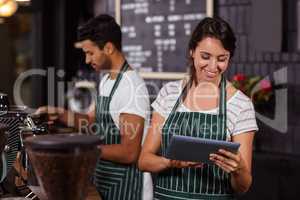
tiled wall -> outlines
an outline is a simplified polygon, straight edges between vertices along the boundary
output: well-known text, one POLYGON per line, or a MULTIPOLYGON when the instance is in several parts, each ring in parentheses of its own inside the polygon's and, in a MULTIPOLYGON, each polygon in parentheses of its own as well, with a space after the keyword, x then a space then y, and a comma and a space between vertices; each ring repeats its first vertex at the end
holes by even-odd
MULTIPOLYGON (((233 74, 238 71, 248 74, 258 73, 262 75, 265 75, 273 71, 273 68, 279 68, 285 65, 292 65, 300 63, 300 55, 297 51, 296 47, 297 41, 297 21, 296 6, 297 0, 282 1, 283 3, 283 21, 282 26, 283 30, 282 49, 280 52, 261 52, 257 51, 251 47, 250 40, 252 12, 252 0, 218 0, 216 3, 216 14, 230 23, 237 37, 237 46, 236 53, 233 60, 232 66, 229 73, 233 74)), ((265 12, 272 12, 272 7, 270 4, 270 10, 265 12)))
MULTIPOLYGON (((237 36, 237 48, 235 56, 228 72, 228 76, 231 77, 237 73, 242 73, 249 75, 273 76, 273 72, 283 68, 287 67, 288 71, 287 79, 288 97, 288 131, 286 134, 282 134, 270 128, 265 128, 261 122, 258 123, 263 127, 257 136, 257 149, 265 151, 276 151, 285 153, 300 154, 300 149, 297 144, 297 141, 300 142, 300 116, 298 98, 300 94, 299 85, 300 87, 300 52, 297 52, 297 4, 298 0, 282 1, 282 27, 283 31, 282 38, 282 47, 280 51, 276 52, 264 52, 253 49, 250 43, 252 4, 254 0, 217 0, 215 6, 217 15, 229 22, 237 36)), ((272 5, 270 5, 270 9, 265 12, 272 12, 272 5)))

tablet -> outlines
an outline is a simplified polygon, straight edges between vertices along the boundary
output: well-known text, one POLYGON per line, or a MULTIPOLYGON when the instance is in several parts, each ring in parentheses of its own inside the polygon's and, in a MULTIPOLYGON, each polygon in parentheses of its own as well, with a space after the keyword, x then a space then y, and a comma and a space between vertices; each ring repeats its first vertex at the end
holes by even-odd
POLYGON ((171 139, 170 143, 167 150, 166 158, 174 160, 186 161, 199 162, 203 163, 212 164, 213 162, 209 160, 209 155, 212 153, 217 153, 219 149, 223 149, 235 153, 238 151, 240 144, 238 143, 219 140, 215 140, 207 139, 185 136, 174 135, 171 139))

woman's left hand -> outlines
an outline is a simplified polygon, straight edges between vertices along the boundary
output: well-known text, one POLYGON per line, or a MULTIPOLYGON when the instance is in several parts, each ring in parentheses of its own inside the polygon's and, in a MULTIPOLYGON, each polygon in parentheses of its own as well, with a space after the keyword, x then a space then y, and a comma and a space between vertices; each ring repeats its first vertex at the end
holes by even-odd
POLYGON ((217 154, 210 154, 210 158, 209 159, 215 163, 215 164, 228 173, 237 173, 246 166, 243 160, 239 151, 235 154, 225 150, 221 149, 220 149, 217 154))

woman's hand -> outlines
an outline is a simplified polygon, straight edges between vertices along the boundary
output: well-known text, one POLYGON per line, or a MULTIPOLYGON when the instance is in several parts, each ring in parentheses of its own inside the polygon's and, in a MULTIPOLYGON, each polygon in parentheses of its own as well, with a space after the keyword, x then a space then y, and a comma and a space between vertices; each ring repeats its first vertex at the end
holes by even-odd
POLYGON ((167 167, 168 168, 185 168, 189 167, 200 168, 204 165, 202 163, 194 162, 182 161, 176 160, 172 160, 166 159, 167 167))
POLYGON ((241 154, 239 151, 235 154, 225 150, 221 149, 220 149, 217 154, 210 154, 210 160, 214 162, 215 164, 228 173, 238 174, 241 169, 245 168, 245 163, 241 156, 241 154))

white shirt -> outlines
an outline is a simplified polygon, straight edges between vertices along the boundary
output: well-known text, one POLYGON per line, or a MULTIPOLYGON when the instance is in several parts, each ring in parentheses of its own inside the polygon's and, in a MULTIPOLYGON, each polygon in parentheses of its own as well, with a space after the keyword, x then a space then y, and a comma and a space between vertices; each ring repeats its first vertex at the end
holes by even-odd
MULTIPOLYGON (((254 107, 250 98, 238 90, 233 96, 228 99, 226 103, 227 107, 227 137, 229 140, 232 136, 251 131, 257 131, 258 129, 256 121, 254 107)), ((182 89, 182 80, 180 81, 176 81, 167 83, 160 91, 156 99, 152 104, 153 109, 161 115, 166 119, 167 119, 181 93, 182 89)), ((214 114, 217 114, 219 110, 218 106, 217 108, 209 110, 199 110, 198 112, 214 114)), ((177 110, 179 112, 192 112, 181 103, 177 110)))
MULTIPOLYGON (((148 91, 145 84, 144 80, 139 76, 137 72, 133 70, 129 70, 124 73, 118 87, 112 97, 110 104, 110 113, 115 124, 119 129, 119 118, 121 113, 134 114, 144 118, 145 120, 143 139, 144 142, 147 131, 149 125, 150 111, 150 104, 148 91)), ((109 78, 109 74, 106 74, 102 79, 99 85, 99 95, 108 97, 110 94, 116 79, 113 80, 109 78)), ((143 200, 153 200, 153 186, 152 179, 150 173, 144 173, 143 194, 143 200)))
MULTIPOLYGON (((136 71, 130 70, 131 71, 126 71, 123 75, 118 87, 113 95, 112 99, 110 103, 110 113, 117 127, 119 128, 119 117, 121 113, 135 114, 143 118, 148 122, 149 120, 150 107, 149 96, 144 80, 138 75, 136 71)), ((109 78, 109 74, 106 74, 102 79, 99 85, 99 96, 109 96, 116 79, 113 80, 109 78)))

